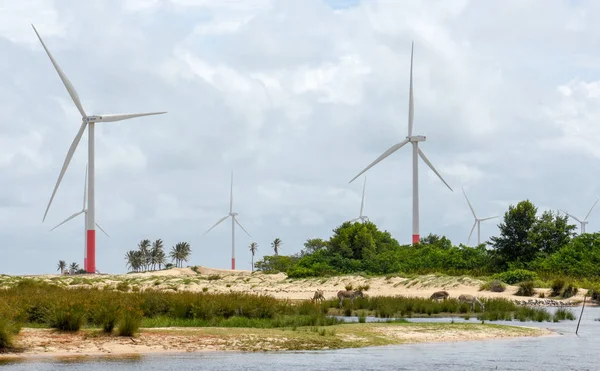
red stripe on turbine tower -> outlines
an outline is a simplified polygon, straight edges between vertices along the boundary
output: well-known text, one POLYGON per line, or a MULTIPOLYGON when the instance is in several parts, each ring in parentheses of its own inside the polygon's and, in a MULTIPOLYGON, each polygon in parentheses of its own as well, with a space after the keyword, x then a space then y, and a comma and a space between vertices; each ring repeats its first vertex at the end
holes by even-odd
POLYGON ((95 256, 95 230, 87 230, 87 261, 85 269, 89 273, 95 273, 96 269, 95 256))
POLYGON ((412 244, 416 244, 420 243, 420 235, 416 234, 418 235, 412 235, 412 244))
POLYGON ((235 258, 232 258, 232 268, 230 269, 235 270, 235 258))

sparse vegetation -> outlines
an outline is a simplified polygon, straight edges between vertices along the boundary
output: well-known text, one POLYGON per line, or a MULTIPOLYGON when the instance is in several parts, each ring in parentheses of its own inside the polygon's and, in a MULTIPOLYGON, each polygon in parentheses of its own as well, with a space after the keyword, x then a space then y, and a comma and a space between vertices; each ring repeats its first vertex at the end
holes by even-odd
POLYGON ((533 296, 535 293, 533 281, 527 281, 519 283, 519 287, 515 295, 522 296, 533 296))

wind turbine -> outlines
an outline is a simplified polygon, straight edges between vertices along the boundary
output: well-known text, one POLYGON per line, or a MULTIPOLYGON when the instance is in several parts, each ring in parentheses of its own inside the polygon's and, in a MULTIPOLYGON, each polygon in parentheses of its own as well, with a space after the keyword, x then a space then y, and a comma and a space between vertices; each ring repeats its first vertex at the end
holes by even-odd
MULTIPOLYGON (((86 205, 87 199, 87 183, 88 169, 86 164, 86 173, 84 185, 84 190, 83 205, 82 210, 72 215, 51 229, 49 230, 52 231, 60 226, 73 219, 81 214, 87 215, 87 209, 86 205)), ((107 237, 110 237, 98 223, 95 223, 95 226, 99 228, 107 237)), ((86 245, 84 245, 84 263, 87 259, 86 245)), ((87 237, 87 233, 84 234, 84 239, 88 238, 87 237)), ((86 230, 84 223, 84 231, 86 230)))
POLYGON ((365 194, 366 182, 366 178, 365 176, 363 187, 362 198, 360 212, 359 217, 358 217, 349 221, 351 222, 349 223, 353 223, 359 220, 362 222, 363 222, 366 220, 368 220, 368 217, 363 215, 364 202, 365 194))
POLYGON ((476 225, 477 227, 478 232, 477 237, 477 244, 479 247, 480 243, 480 223, 483 221, 489 220, 494 218, 498 218, 498 216, 495 216, 483 218, 478 218, 473 207, 472 206, 464 190, 465 189, 461 187, 463 193, 467 201, 470 208, 475 219, 475 221, 472 228, 468 238, 467 245, 469 244, 470 240, 470 239, 475 228, 476 225))
POLYGON ((237 219, 238 212, 233 212, 233 170, 231 176, 230 201, 230 206, 229 213, 218 221, 210 228, 203 234, 205 235, 211 230, 229 217, 233 218, 232 219, 231 224, 232 248, 232 270, 235 270, 235 223, 250 237, 250 235, 237 219))
POLYGON ((411 48, 410 76, 409 99, 408 126, 408 134, 405 140, 392 146, 351 180, 350 183, 378 163, 408 143, 411 143, 413 147, 412 156, 413 170, 412 174, 413 178, 412 234, 412 243, 416 244, 420 242, 419 227, 419 202, 418 179, 418 157, 420 157, 452 192, 453 190, 434 167, 422 150, 418 147, 418 143, 426 141, 426 137, 422 135, 413 135, 414 108, 413 87, 413 78, 412 74, 413 66, 413 59, 414 41, 411 48))
POLYGON ((31 24, 44 49, 70 96, 82 117, 82 123, 68 151, 64 162, 43 218, 44 221, 63 177, 86 128, 88 128, 88 165, 89 163, 87 198, 88 196, 88 206, 86 216, 86 258, 84 262, 84 269, 89 273, 94 273, 96 270, 95 257, 96 238, 95 231, 95 188, 94 190, 95 178, 94 133, 95 123, 104 122, 114 122, 139 117, 167 113, 161 112, 122 114, 87 115, 83 107, 79 97, 75 89, 55 60, 43 41, 33 24, 31 24))
POLYGON ((582 234, 586 233, 586 226, 588 223, 587 219, 596 205, 600 199, 597 199, 594 203, 590 209, 588 213, 582 221, 578 218, 574 216, 563 210, 560 210, 564 213, 570 217, 574 219, 580 223, 580 234, 582 234))

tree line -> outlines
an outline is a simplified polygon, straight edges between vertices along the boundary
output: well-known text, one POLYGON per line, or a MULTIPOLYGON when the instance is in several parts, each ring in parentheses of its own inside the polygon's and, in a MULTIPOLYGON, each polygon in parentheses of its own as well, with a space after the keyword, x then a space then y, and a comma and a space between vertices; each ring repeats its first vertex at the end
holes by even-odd
POLYGON ((168 258, 175 263, 175 267, 182 267, 183 261, 187 262, 191 254, 191 245, 187 242, 179 242, 174 245, 168 255, 165 253, 164 246, 162 239, 158 239, 151 243, 148 239, 140 240, 136 250, 130 250, 125 254, 125 258, 128 269, 134 272, 160 270, 164 267, 169 268, 174 265, 168 262, 168 258))
POLYGON ((286 256, 265 256, 253 265, 258 271, 284 271, 291 277, 304 277, 354 273, 383 274, 440 272, 450 274, 488 275, 511 270, 524 269, 547 274, 557 274, 600 279, 600 233, 575 234, 576 226, 568 223, 568 216, 552 211, 545 211, 540 214, 534 204, 526 200, 508 208, 499 226, 499 235, 477 246, 454 245, 446 237, 433 234, 423 237, 418 245, 401 245, 386 231, 381 231, 371 222, 346 222, 334 229, 331 237, 327 240, 316 238, 308 239, 299 253, 286 256))

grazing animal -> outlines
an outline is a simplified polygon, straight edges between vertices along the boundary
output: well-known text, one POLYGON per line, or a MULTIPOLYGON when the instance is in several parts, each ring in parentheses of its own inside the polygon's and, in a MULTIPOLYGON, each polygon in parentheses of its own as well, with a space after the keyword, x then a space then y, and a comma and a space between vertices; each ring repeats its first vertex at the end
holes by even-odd
POLYGON ((364 296, 361 290, 356 290, 358 291, 340 291, 336 294, 339 300, 339 305, 341 308, 343 301, 344 298, 349 298, 351 302, 351 305, 353 305, 354 298, 358 296, 359 296, 364 299, 364 296))
POLYGON ((449 294, 447 291, 441 290, 443 291, 437 291, 432 294, 430 298, 432 300, 436 300, 436 301, 440 299, 446 300, 449 296, 449 294))
POLYGON ((481 307, 483 312, 484 310, 485 312, 485 305, 476 297, 472 295, 465 294, 461 294, 458 299, 461 303, 469 303, 470 305, 470 310, 473 311, 474 305, 476 303, 478 303, 481 307))
POLYGON ((321 300, 325 300, 323 290, 317 289, 314 294, 313 299, 312 297, 311 302, 315 302, 321 300))

